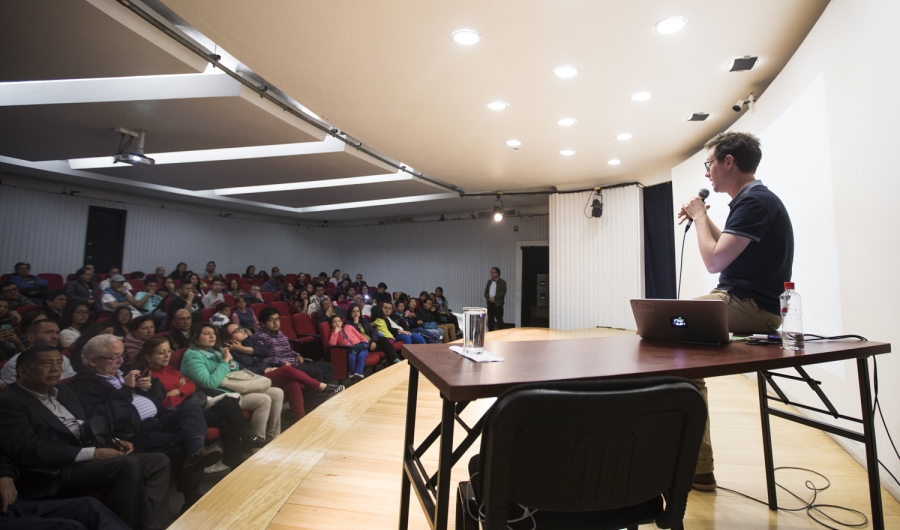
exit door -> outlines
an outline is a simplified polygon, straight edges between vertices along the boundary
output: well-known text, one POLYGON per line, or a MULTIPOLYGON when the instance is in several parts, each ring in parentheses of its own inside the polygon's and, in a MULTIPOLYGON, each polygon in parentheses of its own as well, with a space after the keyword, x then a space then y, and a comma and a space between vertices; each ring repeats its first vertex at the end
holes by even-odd
POLYGON ((127 210, 123 210, 91 206, 89 212, 84 258, 84 264, 94 264, 97 273, 104 272, 115 266, 121 268, 123 258, 127 210))

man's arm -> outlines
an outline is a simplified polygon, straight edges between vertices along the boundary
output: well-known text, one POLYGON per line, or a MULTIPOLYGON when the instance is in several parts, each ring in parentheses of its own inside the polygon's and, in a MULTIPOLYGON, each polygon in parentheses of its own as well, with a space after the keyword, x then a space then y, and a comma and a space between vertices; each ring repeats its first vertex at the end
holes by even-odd
MULTIPOLYGON (((0 451, 7 456, 20 468, 55 468, 72 466, 81 449, 75 442, 74 437, 72 445, 56 443, 41 436, 32 427, 26 406, 22 401, 29 396, 21 396, 10 394, 4 398, 0 404, 0 451)), ((35 407, 45 406, 33 398, 35 407)), ((4 392, 16 392, 18 389, 10 388, 4 392)))
POLYGON ((705 214, 695 218, 694 223, 697 233, 699 250, 705 266, 709 273, 720 273, 726 268, 746 249, 750 242, 749 238, 728 233, 723 234, 705 214))

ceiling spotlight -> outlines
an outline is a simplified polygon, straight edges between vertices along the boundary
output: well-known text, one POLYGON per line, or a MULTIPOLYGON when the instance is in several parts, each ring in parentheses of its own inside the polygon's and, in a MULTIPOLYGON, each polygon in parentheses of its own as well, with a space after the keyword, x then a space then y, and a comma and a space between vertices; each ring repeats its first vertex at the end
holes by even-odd
POLYGON ((736 112, 740 112, 746 104, 752 109, 754 108, 754 103, 755 101, 753 93, 751 93, 746 101, 744 100, 738 100, 735 105, 732 106, 732 110, 736 112))
POLYGON ((506 146, 507 145, 511 147, 517 147, 521 146, 521 142, 520 141, 515 139, 511 139, 506 142, 506 146))
POLYGON ((509 105, 509 104, 503 101, 494 101, 487 104, 488 108, 492 110, 502 110, 506 109, 509 105))
POLYGON ((625 141, 623 140, 629 140, 633 138, 632 134, 626 132, 624 133, 620 133, 615 137, 619 140, 625 141))
POLYGON ((501 198, 501 194, 498 193, 494 203, 493 213, 493 217, 496 222, 502 221, 504 216, 503 209, 503 203, 501 198))
POLYGON ((579 72, 578 68, 571 66, 562 66, 554 69, 554 74, 559 77, 564 78, 570 78, 576 76, 579 72))
POLYGON ((759 57, 754 57, 749 55, 742 58, 738 58, 734 60, 730 69, 731 72, 740 71, 744 71, 751 70, 755 65, 759 57))
POLYGON ((572 118, 563 118, 558 121, 558 124, 562 126, 569 126, 574 125, 577 121, 576 119, 572 118))
POLYGON ((618 159, 612 159, 608 161, 608 164, 611 165, 616 166, 614 165, 618 165, 622 162, 618 159))
POLYGON ((570 156, 575 154, 575 151, 570 149, 565 149, 560 151, 560 154, 564 156, 570 156))
POLYGON ((634 93, 630 96, 633 101, 641 102, 646 101, 652 98, 652 94, 649 92, 643 91, 634 93))
POLYGON ((451 34, 453 40, 457 43, 463 45, 473 45, 480 42, 481 38, 480 34, 472 30, 466 29, 456 31, 451 34))
POLYGON ((685 26, 687 19, 679 16, 673 16, 675 17, 670 17, 659 22, 655 27, 656 31, 661 34, 672 34, 678 32, 685 26))

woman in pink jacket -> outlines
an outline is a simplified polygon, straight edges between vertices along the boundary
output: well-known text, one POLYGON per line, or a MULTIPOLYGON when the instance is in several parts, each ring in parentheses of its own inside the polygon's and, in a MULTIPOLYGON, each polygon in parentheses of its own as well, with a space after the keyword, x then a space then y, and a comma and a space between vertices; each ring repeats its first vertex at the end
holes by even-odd
POLYGON ((361 379, 365 376, 362 373, 364 369, 366 357, 368 356, 368 343, 352 325, 343 326, 343 321, 340 316, 334 315, 330 321, 332 328, 332 333, 329 340, 330 345, 335 346, 346 346, 350 348, 348 351, 348 369, 351 373, 349 378, 353 379, 361 379))

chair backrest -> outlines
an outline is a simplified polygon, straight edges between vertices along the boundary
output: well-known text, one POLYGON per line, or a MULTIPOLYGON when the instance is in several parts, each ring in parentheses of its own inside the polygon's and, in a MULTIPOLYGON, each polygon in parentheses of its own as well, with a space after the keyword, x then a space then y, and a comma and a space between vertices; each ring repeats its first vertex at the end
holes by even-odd
POLYGON ((312 278, 310 274, 304 274, 303 277, 303 283, 306 284, 311 282, 312 280, 312 278))
POLYGON ((290 310, 288 306, 285 302, 278 301, 274 301, 269 304, 269 306, 278 310, 281 316, 283 321, 291 322, 290 317, 290 310))
POLYGON ((296 313, 291 316, 293 326, 297 335, 313 335, 318 334, 310 316, 306 313, 296 313))
POLYGON ((320 338, 322 342, 323 347, 327 349, 330 345, 329 343, 332 330, 330 323, 326 322, 321 322, 318 326, 320 338))
POLYGON ((47 289, 64 289, 65 285, 62 276, 58 274, 50 273, 44 273, 36 275, 40 278, 44 279, 48 281, 47 289))
POLYGON ((257 318, 258 320, 260 312, 267 307, 267 304, 261 303, 254 303, 256 304, 251 304, 250 307, 254 314, 257 318))
POLYGON ((267 279, 263 278, 256 277, 250 280, 250 284, 255 285, 260 285, 260 286, 266 283, 267 279))
POLYGON ((240 274, 234 273, 227 273, 224 278, 228 282, 229 282, 233 279, 238 280, 240 280, 241 276, 240 274))
POLYGON ((67 275, 66 280, 67 283, 72 281, 76 279, 76 274, 72 273, 67 275))
POLYGON ((211 318, 215 313, 216 311, 214 307, 205 307, 201 309, 201 322, 209 322, 211 318))
POLYGON ((223 293, 224 300, 233 310, 235 306, 235 299, 234 295, 227 293, 223 293))
POLYGON ((187 348, 183 348, 173 351, 171 354, 169 365, 176 369, 180 371, 180 367, 185 353, 187 348))
POLYGON ((146 290, 145 280, 141 279, 133 279, 129 281, 135 293, 136 292, 142 292, 146 290))
POLYGON ((670 377, 633 380, 545 383, 521 385, 503 393, 485 417, 479 465, 482 475, 483 501, 489 522, 505 518, 508 502, 546 511, 579 512, 607 510, 639 504, 667 493, 666 515, 679 522, 683 517, 693 478, 707 416, 706 406, 698 390, 688 379, 670 377))
POLYGON ((293 328, 292 322, 289 317, 282 315, 280 321, 280 330, 288 339, 295 340, 298 338, 293 328))
POLYGON ((261 294, 263 298, 268 304, 273 304, 271 303, 275 302, 275 297, 274 293, 268 292, 261 292, 261 294))
POLYGON ((0 275, 0 283, 4 283, 8 281, 10 276, 9 272, 4 274, 0 275))
POLYGON ((41 309, 43 307, 39 305, 23 305, 25 306, 20 306, 16 309, 20 315, 20 316, 24 316, 27 312, 37 309, 41 309))
POLYGON ((284 277, 284 283, 292 283, 296 284, 298 279, 298 275, 294 274, 286 274, 284 277))

